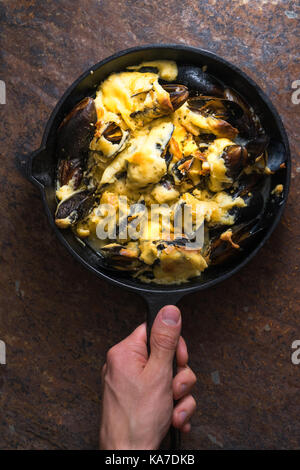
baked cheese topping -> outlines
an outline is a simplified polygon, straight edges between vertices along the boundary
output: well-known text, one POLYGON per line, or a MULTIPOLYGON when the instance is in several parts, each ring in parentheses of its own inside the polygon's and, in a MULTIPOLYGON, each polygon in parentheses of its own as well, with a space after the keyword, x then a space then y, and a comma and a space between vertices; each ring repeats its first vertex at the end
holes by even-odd
MULTIPOLYGON (((233 183, 227 172, 222 154, 225 148, 235 143, 236 130, 226 122, 215 117, 202 115, 190 109, 187 101, 174 112, 170 93, 161 85, 160 79, 176 82, 177 68, 176 62, 163 60, 146 62, 128 68, 124 72, 112 74, 100 84, 94 100, 98 119, 94 136, 91 142, 85 177, 89 179, 89 184, 94 187, 96 196, 94 206, 87 215, 73 227, 78 237, 87 239, 98 250, 103 250, 108 261, 119 269, 128 270, 144 282, 154 282, 162 284, 182 283, 201 274, 209 264, 209 255, 203 247, 187 250, 183 233, 180 244, 174 228, 177 209, 187 205, 191 207, 193 224, 204 223, 206 238, 209 228, 224 226, 224 231, 235 222, 234 209, 245 206, 244 198, 234 197, 225 189, 233 183), (99 239, 97 232, 100 226, 104 230, 108 215, 100 208, 105 203, 115 208, 117 214, 133 224, 138 220, 139 212, 131 213, 131 204, 138 204, 149 209, 153 204, 162 205, 164 213, 153 219, 148 216, 140 232, 140 238, 135 240, 128 235, 126 239, 120 238, 121 221, 117 227, 116 238, 99 239), (170 217, 171 227, 170 232, 165 231, 164 217, 170 217), (213 140, 207 142, 206 135, 213 135, 213 140), (120 202, 120 197, 126 197, 126 202, 120 202)), ((57 189, 57 197, 61 202, 67 199, 75 192, 71 181, 57 189)))

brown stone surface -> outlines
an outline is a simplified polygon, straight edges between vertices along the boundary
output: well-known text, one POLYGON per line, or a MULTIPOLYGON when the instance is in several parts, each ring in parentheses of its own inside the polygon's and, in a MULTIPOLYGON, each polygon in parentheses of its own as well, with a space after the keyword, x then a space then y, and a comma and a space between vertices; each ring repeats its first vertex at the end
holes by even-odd
POLYGON ((296 2, 281 0, 227 0, 187 1, 167 0, 163 2, 132 0, 119 1, 75 0, 46 1, 2 0, 0 4, 0 79, 7 83, 7 105, 0 105, 1 201, 0 338, 7 344, 7 366, 0 365, 0 449, 97 449, 100 394, 100 371, 107 349, 126 335, 144 318, 145 304, 138 296, 121 290, 95 278, 69 255, 56 239, 49 228, 38 191, 17 172, 14 155, 32 151, 39 146, 44 126, 56 101, 74 79, 88 67, 118 50, 140 44, 178 42, 202 47, 215 52, 239 66, 258 82, 279 110, 289 135, 293 159, 291 192, 283 219, 270 240, 255 259, 236 276, 211 290, 186 297, 180 303, 184 317, 184 334, 189 347, 191 365, 199 377, 195 393, 198 403, 192 431, 183 441, 183 448, 197 449, 266 448, 300 448, 300 367, 291 364, 291 342, 300 338, 299 295, 299 268, 300 106, 291 104, 292 82, 300 78, 299 55, 299 27, 300 9, 296 2))

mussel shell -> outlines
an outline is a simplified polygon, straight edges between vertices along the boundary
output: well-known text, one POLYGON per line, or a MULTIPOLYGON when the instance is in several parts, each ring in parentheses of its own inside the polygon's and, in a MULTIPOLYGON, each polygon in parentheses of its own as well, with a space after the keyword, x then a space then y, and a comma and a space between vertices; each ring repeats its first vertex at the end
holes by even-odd
POLYGON ((210 144, 216 139, 216 135, 211 133, 204 134, 206 133, 202 133, 197 136, 194 136, 194 138, 197 144, 199 145, 201 144, 205 144, 209 145, 210 144))
POLYGON ((74 191, 78 188, 82 180, 83 172, 82 163, 80 159, 65 159, 60 161, 58 172, 58 178, 61 185, 65 185, 69 183, 72 179, 74 191))
POLYGON ((248 153, 246 149, 242 146, 238 145, 231 145, 226 147, 225 147, 221 156, 224 160, 227 171, 227 176, 235 180, 240 174, 244 168, 248 163, 248 153))
POLYGON ((88 190, 83 190, 75 193, 68 198, 62 201, 57 207, 55 216, 55 220, 56 224, 62 228, 69 226, 74 224, 86 216, 92 207, 94 203, 94 195, 92 191, 88 190))
POLYGON ((258 157, 263 154, 268 146, 270 140, 268 135, 264 133, 260 135, 258 135, 253 139, 249 141, 245 144, 245 147, 248 153, 249 161, 249 163, 254 163, 257 157, 258 157))
POLYGON ((190 155, 183 158, 174 164, 172 168, 172 173, 174 176, 175 182, 176 184, 176 180, 180 182, 181 181, 188 176, 188 169, 191 165, 193 161, 193 157, 190 155), (182 169, 179 168, 184 164, 186 164, 186 166, 182 169))
POLYGON ((242 207, 233 207, 228 213, 234 215, 235 219, 235 224, 240 224, 244 223, 249 222, 259 217, 263 210, 264 206, 264 199, 261 193, 257 191, 250 193, 240 197, 245 200, 246 206, 242 207))
POLYGON ((188 105, 191 110, 199 113, 206 117, 209 116, 216 117, 214 118, 225 120, 231 124, 231 125, 236 126, 236 123, 240 120, 244 113, 243 109, 242 109, 238 103, 226 99, 207 96, 198 96, 188 100, 188 105))
MULTIPOLYGON (((247 206, 239 207, 236 206, 229 210, 229 214, 234 216, 234 224, 238 225, 253 222, 253 220, 260 220, 264 208, 265 202, 263 194, 263 189, 264 177, 260 174, 255 173, 248 175, 242 175, 238 181, 238 185, 236 189, 232 188, 225 191, 234 199, 241 197, 245 202, 247 206)), ((218 224, 210 228, 209 232, 211 240, 212 239, 218 238, 221 233, 226 229, 226 227, 230 228, 234 227, 232 225, 228 226, 218 224)))
POLYGON ((119 125, 114 122, 108 122, 105 128, 100 137, 95 137, 92 142, 90 146, 91 151, 97 154, 105 160, 111 159, 118 153, 123 150, 126 145, 130 135, 129 131, 121 129, 119 125))
POLYGON ((164 158, 166 162, 167 168, 167 170, 172 160, 173 156, 170 152, 168 148, 163 157, 164 158))
POLYGON ((173 240, 160 240, 156 242, 157 248, 157 249, 162 250, 163 250, 168 246, 184 247, 193 240, 189 238, 176 238, 173 240))
POLYGON ((126 246, 119 244, 115 243, 101 249, 101 253, 104 257, 109 267, 117 270, 133 272, 140 270, 144 264, 139 258, 135 257, 127 256, 121 253, 122 250, 126 250, 126 246))
POLYGON ((254 139, 258 134, 262 132, 261 124, 257 116, 249 105, 235 90, 228 88, 224 89, 224 97, 229 100, 238 104, 243 111, 243 115, 240 118, 237 123, 241 136, 246 137, 249 139, 254 139))
POLYGON ((269 144, 267 150, 267 166, 271 172, 275 172, 279 170, 283 167, 284 167, 286 160, 287 157, 286 150, 283 144, 276 140, 272 139, 269 144))
POLYGON ((151 73, 158 74, 159 72, 158 68, 154 66, 143 66, 139 68, 138 67, 138 72, 143 73, 151 73))
POLYGON ((114 122, 112 122, 108 124, 104 131, 102 135, 103 135, 105 139, 115 144, 119 144, 121 142, 123 134, 122 129, 114 122))
POLYGON ((258 191, 262 189, 262 185, 264 180, 264 176, 261 174, 254 172, 256 173, 247 174, 243 174, 241 175, 236 183, 237 186, 235 190, 234 188, 230 189, 229 194, 234 198, 247 195, 249 192, 258 191))
POLYGON ((89 144, 93 136, 95 129, 94 127, 97 121, 97 113, 93 98, 88 97, 80 101, 64 119, 59 127, 57 137, 57 150, 59 159, 77 159, 82 160, 87 155, 89 148, 89 144))
POLYGON ((235 248, 227 241, 222 240, 219 235, 212 239, 211 239, 209 252, 210 258, 210 264, 214 266, 230 262, 240 255, 242 250, 252 243, 255 243, 256 238, 260 235, 262 228, 258 220, 255 220, 248 223, 243 223, 239 225, 235 225, 231 228, 232 232, 232 241, 239 245, 239 249, 235 248))
POLYGON ((164 176, 160 182, 161 185, 168 190, 173 190, 174 188, 174 179, 169 176, 164 176))
POLYGON ((239 224, 251 222, 255 219, 259 219, 263 212, 265 203, 265 199, 263 195, 265 179, 261 174, 253 173, 249 175, 245 174, 240 177, 238 181, 238 187, 233 191, 229 191, 229 193, 233 199, 241 197, 247 205, 243 207, 235 207, 230 210, 229 213, 235 215, 235 224, 239 224))
POLYGON ((171 103, 174 111, 178 109, 185 103, 189 96, 189 91, 187 87, 183 85, 179 84, 165 84, 161 86, 163 87, 162 88, 169 93, 171 103))
POLYGON ((201 94, 209 96, 214 96, 223 97, 224 88, 221 82, 214 77, 207 73, 203 71, 200 67, 188 65, 178 65, 178 74, 176 80, 177 83, 185 85, 190 90, 193 95, 201 94))

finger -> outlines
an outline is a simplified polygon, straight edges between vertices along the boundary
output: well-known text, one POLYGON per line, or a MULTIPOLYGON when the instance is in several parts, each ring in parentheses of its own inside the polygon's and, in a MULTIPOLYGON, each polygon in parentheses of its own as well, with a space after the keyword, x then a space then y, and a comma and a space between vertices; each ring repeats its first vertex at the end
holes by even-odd
POLYGON ((132 342, 130 341, 137 342, 145 343, 146 346, 147 339, 146 326, 146 322, 145 322, 140 325, 128 336, 122 341, 127 342, 132 342))
POLYGON ((107 370, 107 365, 106 362, 102 368, 101 375, 101 392, 102 390, 101 394, 103 395, 105 379, 105 377, 107 370))
POLYGON ((105 363, 102 369, 101 376, 102 381, 103 381, 107 370, 107 364, 105 363))
POLYGON ((180 428, 181 432, 186 433, 190 432, 191 428, 191 423, 187 422, 189 423, 184 424, 182 428, 181 429, 180 428))
POLYGON ((153 367, 158 368, 162 370, 166 367, 171 367, 173 359, 179 340, 181 328, 181 315, 180 310, 175 306, 169 305, 162 308, 158 313, 154 321, 150 337, 150 349, 151 351, 148 363, 150 368, 153 367))
POLYGON ((176 348, 176 353, 177 367, 184 367, 188 362, 188 354, 186 342, 182 336, 180 336, 178 343, 177 350, 176 348))
POLYGON ((126 371, 130 374, 138 373, 142 371, 147 363, 148 358, 147 345, 146 324, 144 323, 139 326, 126 338, 109 349, 107 353, 107 363, 108 371, 112 372, 114 371, 117 375, 121 371, 126 371))
POLYGON ((196 376, 192 370, 187 366, 186 366, 177 373, 173 380, 173 395, 175 400, 178 400, 187 395, 190 394, 191 391, 195 384, 197 379, 196 376))
POLYGON ((172 423, 173 421, 173 426, 177 428, 182 428, 191 418, 196 409, 196 402, 192 395, 187 395, 180 400, 176 406, 173 411, 173 416, 172 423))
POLYGON ((146 323, 143 323, 136 328, 133 332, 122 341, 116 345, 120 352, 124 351, 124 353, 128 351, 134 353, 138 356, 147 361, 148 357, 147 344, 147 340, 146 323))

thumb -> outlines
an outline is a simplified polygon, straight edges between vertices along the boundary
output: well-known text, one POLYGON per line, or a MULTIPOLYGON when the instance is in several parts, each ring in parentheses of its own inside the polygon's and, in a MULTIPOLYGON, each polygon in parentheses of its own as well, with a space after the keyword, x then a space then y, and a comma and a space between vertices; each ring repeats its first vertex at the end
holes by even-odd
POLYGON ((150 337, 150 355, 149 362, 159 367, 166 366, 171 366, 180 336, 181 328, 181 314, 179 309, 173 305, 167 305, 160 310, 157 315, 153 324, 150 337))

